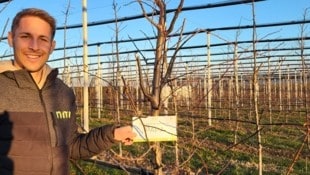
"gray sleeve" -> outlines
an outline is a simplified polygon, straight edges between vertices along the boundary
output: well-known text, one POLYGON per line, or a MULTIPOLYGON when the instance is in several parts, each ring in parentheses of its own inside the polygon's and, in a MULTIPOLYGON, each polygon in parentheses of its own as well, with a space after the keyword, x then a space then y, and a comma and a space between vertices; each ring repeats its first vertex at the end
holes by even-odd
POLYGON ((71 143, 70 146, 70 158, 75 159, 86 159, 91 157, 101 152, 110 148, 116 142, 114 139, 114 130, 116 126, 114 125, 104 125, 104 126, 93 129, 89 132, 84 134, 82 133, 76 133, 75 137, 73 138, 71 143))

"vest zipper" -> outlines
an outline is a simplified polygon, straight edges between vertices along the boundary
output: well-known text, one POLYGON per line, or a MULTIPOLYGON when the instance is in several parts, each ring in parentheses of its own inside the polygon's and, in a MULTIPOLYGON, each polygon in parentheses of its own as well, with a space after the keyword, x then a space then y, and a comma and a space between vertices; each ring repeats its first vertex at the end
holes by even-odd
MULTIPOLYGON (((49 158, 51 161, 51 172, 53 172, 53 153, 52 146, 53 148, 52 139, 51 133, 54 128, 54 123, 52 118, 51 117, 52 125, 51 124, 48 118, 48 116, 45 102, 43 98, 42 91, 42 90, 44 86, 43 85, 42 89, 40 89, 38 88, 39 95, 41 103, 43 107, 44 112, 44 116, 46 120, 48 128, 49 137, 50 151, 50 158, 49 158)), ((56 136, 55 139, 56 141, 56 136)))

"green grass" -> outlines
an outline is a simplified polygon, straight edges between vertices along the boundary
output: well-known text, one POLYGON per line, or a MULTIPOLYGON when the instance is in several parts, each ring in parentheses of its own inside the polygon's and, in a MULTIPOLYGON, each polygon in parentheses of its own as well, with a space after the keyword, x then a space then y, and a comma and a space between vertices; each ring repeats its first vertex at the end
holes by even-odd
POLYGON ((120 175, 126 175, 126 173, 122 170, 115 169, 103 167, 98 166, 97 164, 88 162, 81 160, 77 162, 75 163, 77 164, 72 163, 71 162, 71 166, 70 175, 86 175, 113 175, 111 174, 120 175), (80 168, 77 168, 76 165, 78 165, 80 168), (80 169, 81 167, 83 169, 80 169))
MULTIPOLYGON (((257 146, 257 136, 250 137, 256 130, 255 124, 243 123, 239 123, 238 130, 235 131, 236 122, 232 122, 224 120, 213 121, 213 126, 208 126, 207 121, 202 117, 185 115, 178 118, 178 131, 179 141, 178 139, 179 159, 180 169, 190 169, 193 171, 201 169, 201 174, 216 174, 221 171, 224 174, 231 175, 258 174, 257 163, 258 163, 257 146), (233 146, 235 135, 236 133, 238 145, 233 146)), ((262 131, 263 161, 263 167, 264 174, 273 175, 285 174, 289 166, 292 164, 295 153, 301 146, 304 134, 304 128, 299 125, 276 125, 272 126, 266 125, 262 131)), ((310 169, 309 156, 309 151, 305 145, 304 149, 295 164, 291 174, 300 175, 310 174, 310 169)), ((163 159, 164 167, 172 167, 176 164, 175 147, 175 143, 171 142, 162 142, 163 159)), ((79 162, 84 171, 90 174, 124 174, 125 172, 120 170, 105 168, 104 170, 96 165, 83 162, 79 162)), ((130 155, 134 158, 142 155, 148 150, 150 145, 143 143, 135 143, 134 145, 123 148, 126 155, 130 155)), ((273 122, 278 123, 284 123, 288 122, 293 123, 300 124, 304 123, 305 118, 301 117, 298 113, 291 115, 287 119, 281 114, 273 113, 273 122)), ((131 161, 133 166, 143 165, 143 168, 152 168, 152 164, 154 157, 152 153, 147 154, 149 155, 144 156, 142 161, 131 161)), ((105 117, 101 119, 93 118, 91 121, 91 126, 96 127, 106 123, 111 123, 111 117, 105 117)), ((241 120, 250 121, 254 119, 246 115, 238 118, 241 120)), ((262 116, 262 123, 268 123, 270 118, 262 116)), ((124 117, 125 121, 128 123, 130 117, 124 117)), ((118 146, 115 146, 111 149, 118 151, 118 146)))

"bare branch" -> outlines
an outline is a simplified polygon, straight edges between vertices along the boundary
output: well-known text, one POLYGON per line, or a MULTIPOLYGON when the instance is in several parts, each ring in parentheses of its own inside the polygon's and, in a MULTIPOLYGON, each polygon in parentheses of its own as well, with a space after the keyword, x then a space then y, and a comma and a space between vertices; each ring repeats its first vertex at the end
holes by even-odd
POLYGON ((157 24, 152 20, 154 19, 152 19, 148 16, 143 4, 144 2, 141 0, 137 0, 138 4, 139 4, 141 9, 144 16, 151 24, 157 28, 158 27, 157 24))
POLYGON ((143 82, 142 70, 139 56, 138 54, 135 54, 135 58, 136 58, 137 65, 139 76, 139 81, 141 89, 144 95, 150 100, 152 99, 152 97, 146 89, 145 85, 143 84, 144 80, 143 82))
POLYGON ((175 11, 174 16, 170 24, 170 26, 168 30, 167 31, 168 34, 172 32, 176 21, 178 17, 182 10, 184 2, 184 0, 181 0, 178 6, 177 11, 175 11))

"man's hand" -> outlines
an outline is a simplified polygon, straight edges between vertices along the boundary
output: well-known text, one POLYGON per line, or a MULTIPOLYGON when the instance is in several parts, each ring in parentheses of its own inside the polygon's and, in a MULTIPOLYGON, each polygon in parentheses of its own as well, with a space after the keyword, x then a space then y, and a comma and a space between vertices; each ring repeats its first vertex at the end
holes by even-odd
POLYGON ((133 131, 131 126, 124 126, 116 128, 115 127, 114 134, 114 139, 121 142, 126 145, 131 145, 133 142, 133 140, 136 135, 133 131))

